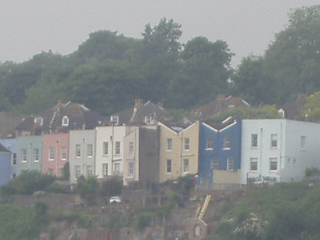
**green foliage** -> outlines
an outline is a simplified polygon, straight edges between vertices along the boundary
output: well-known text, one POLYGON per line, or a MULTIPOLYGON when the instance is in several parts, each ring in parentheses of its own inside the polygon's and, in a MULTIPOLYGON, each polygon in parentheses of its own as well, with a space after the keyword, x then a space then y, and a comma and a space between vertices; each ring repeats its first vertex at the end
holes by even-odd
POLYGON ((214 120, 220 122, 231 116, 231 117, 235 118, 246 119, 273 119, 280 118, 282 117, 274 106, 266 105, 261 108, 257 109, 258 108, 237 108, 226 111, 219 114, 213 117, 214 120))
POLYGON ((36 171, 29 171, 27 172, 23 172, 18 176, 10 180, 6 185, 2 186, 1 190, 1 194, 5 196, 11 195, 14 194, 32 194, 36 191, 42 191, 48 186, 54 182, 55 178, 54 176, 53 176, 42 174, 36 171))
POLYGON ((7 205, 0 205, 0 239, 3 240, 21 239, 22 240, 33 240, 38 238, 40 232, 40 228, 38 220, 35 212, 32 208, 28 208, 23 206, 17 206, 11 205, 5 204, 7 205))
POLYGON ((316 92, 307 99, 307 101, 304 106, 304 110, 303 114, 305 118, 307 121, 316 122, 320 122, 320 91, 316 92))
POLYGON ((111 177, 111 178, 106 180, 101 183, 99 190, 100 195, 102 196, 106 196, 110 197, 113 196, 120 195, 122 190, 123 185, 121 180, 117 177, 111 177))
POLYGON ((96 177, 94 176, 90 176, 86 179, 82 176, 78 178, 77 185, 77 191, 82 199, 86 200, 89 205, 92 205, 96 203, 97 194, 99 186, 99 183, 96 177))
POLYGON ((308 185, 301 183, 292 183, 288 184, 281 184, 271 187, 255 187, 248 190, 240 197, 234 201, 228 206, 227 210, 221 217, 220 224, 209 239, 229 239, 242 240, 249 239, 264 240, 273 239, 286 240, 284 239, 299 240, 303 236, 307 239, 316 239, 320 233, 317 227, 320 221, 317 216, 320 212, 320 206, 319 201, 320 195, 320 191, 318 187, 308 187, 308 185))
POLYGON ((62 179, 65 180, 69 181, 70 179, 70 163, 68 162, 64 165, 63 170, 63 174, 62 179))

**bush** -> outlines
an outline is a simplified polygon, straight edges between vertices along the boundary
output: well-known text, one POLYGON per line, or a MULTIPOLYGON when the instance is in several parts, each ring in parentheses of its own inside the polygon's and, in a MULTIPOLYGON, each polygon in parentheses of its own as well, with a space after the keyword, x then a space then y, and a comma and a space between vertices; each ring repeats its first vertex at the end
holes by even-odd
POLYGON ((104 196, 103 197, 107 196, 111 197, 110 196, 120 195, 122 191, 123 185, 122 181, 117 178, 117 177, 113 177, 107 180, 102 182, 100 186, 99 191, 100 196, 104 196))

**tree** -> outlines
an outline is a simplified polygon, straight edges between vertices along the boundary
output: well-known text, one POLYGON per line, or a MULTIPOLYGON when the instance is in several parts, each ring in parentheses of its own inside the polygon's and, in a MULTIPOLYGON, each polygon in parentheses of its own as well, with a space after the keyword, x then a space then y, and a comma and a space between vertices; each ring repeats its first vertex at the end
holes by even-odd
POLYGON ((307 121, 316 122, 320 122, 320 91, 316 92, 307 99, 307 101, 304 106, 303 116, 307 121))
POLYGON ((123 185, 121 181, 116 177, 113 177, 107 180, 102 182, 99 191, 101 196, 106 196, 110 197, 111 196, 118 195, 121 193, 123 185))
POLYGON ((89 205, 91 205, 95 204, 96 200, 97 192, 99 185, 99 183, 96 177, 94 176, 89 176, 87 179, 82 176, 80 176, 77 181, 77 191, 82 199, 86 200, 89 205))

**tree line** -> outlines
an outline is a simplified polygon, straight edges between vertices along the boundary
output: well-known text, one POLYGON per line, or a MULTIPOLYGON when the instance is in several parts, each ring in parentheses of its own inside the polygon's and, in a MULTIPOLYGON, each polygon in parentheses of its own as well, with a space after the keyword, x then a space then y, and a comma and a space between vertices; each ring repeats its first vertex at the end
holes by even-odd
POLYGON ((296 98, 299 93, 310 94, 320 90, 320 6, 313 6, 296 9, 289 13, 289 21, 287 26, 277 34, 263 56, 249 56, 243 59, 237 69, 233 69, 230 65, 233 54, 226 42, 221 40, 213 42, 204 37, 195 37, 184 44, 179 41, 182 34, 181 25, 173 20, 164 18, 155 27, 147 23, 140 39, 130 38, 111 31, 103 30, 91 33, 88 39, 79 46, 77 50, 68 55, 62 55, 50 52, 43 52, 34 56, 30 60, 20 63, 8 62, 0 63, 0 111, 11 111, 25 113, 34 113, 53 106, 59 100, 83 103, 91 109, 106 115, 132 106, 135 98, 140 98, 157 102, 163 102, 166 108, 175 109, 188 109, 214 100, 218 94, 230 94, 244 97, 249 102, 254 105, 267 104, 276 104, 280 105, 296 98))

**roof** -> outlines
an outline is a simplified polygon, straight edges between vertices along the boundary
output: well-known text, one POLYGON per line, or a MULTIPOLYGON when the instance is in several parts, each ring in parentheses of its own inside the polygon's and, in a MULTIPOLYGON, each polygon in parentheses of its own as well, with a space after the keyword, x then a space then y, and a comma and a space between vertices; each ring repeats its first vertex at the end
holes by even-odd
POLYGON ((169 121, 173 119, 171 115, 168 111, 164 109, 161 103, 156 104, 151 102, 151 101, 144 102, 144 101, 140 99, 136 99, 135 104, 133 108, 128 109, 115 113, 110 116, 110 120, 113 117, 118 117, 118 120, 117 125, 152 125, 160 121, 169 121))
POLYGON ((212 118, 213 116, 225 111, 236 108, 242 108, 244 107, 249 108, 252 106, 242 98, 240 97, 236 97, 230 96, 226 97, 223 95, 218 95, 217 99, 209 103, 193 109, 191 111, 190 118, 194 120, 197 119, 201 119, 206 120, 212 118))
POLYGON ((15 130, 17 126, 27 115, 21 114, 12 113, 4 112, 0 112, 0 138, 14 138, 15 136, 15 130))
POLYGON ((58 104, 51 108, 45 110, 37 114, 32 115, 27 118, 20 123, 16 128, 17 132, 29 132, 33 135, 37 135, 41 133, 63 132, 67 132, 71 130, 82 129, 93 129, 97 126, 102 125, 106 118, 99 114, 92 111, 86 107, 82 104, 74 103, 70 102, 66 103, 58 102, 58 104), (64 117, 66 120, 63 125, 62 121, 64 117))
POLYGON ((0 145, 0 152, 10 152, 8 149, 1 144, 0 145))

